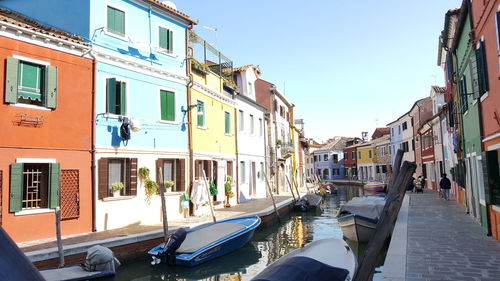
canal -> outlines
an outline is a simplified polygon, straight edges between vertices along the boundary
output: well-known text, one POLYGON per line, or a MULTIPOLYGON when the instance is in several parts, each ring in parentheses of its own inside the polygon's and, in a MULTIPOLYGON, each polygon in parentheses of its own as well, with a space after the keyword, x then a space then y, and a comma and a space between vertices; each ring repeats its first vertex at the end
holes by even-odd
MULTIPOLYGON (((336 212, 340 205, 359 193, 357 188, 340 187, 338 194, 325 198, 322 211, 311 213, 292 212, 288 216, 281 218, 281 223, 276 225, 258 229, 250 243, 246 244, 243 248, 231 253, 193 268, 173 267, 162 264, 154 266, 150 265, 151 258, 148 256, 124 263, 118 270, 116 276, 112 280, 116 281, 131 280, 139 281, 146 280, 249 280, 273 262, 290 251, 310 242, 325 238, 343 238, 342 232, 335 217, 336 212)), ((347 241, 359 259, 364 251, 365 245, 347 241)), ((382 253, 377 266, 382 265, 386 253, 382 253)), ((374 280, 378 279, 376 272, 374 280)))

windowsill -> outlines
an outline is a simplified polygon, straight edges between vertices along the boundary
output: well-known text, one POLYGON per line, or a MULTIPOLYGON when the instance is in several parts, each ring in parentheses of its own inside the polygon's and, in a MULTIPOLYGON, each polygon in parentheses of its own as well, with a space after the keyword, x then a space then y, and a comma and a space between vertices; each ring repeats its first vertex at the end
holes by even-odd
POLYGON ((234 134, 229 134, 225 133, 224 135, 230 137, 234 136, 232 135, 234 134))
POLYGON ((173 191, 169 192, 165 192, 165 194, 163 195, 168 196, 178 196, 184 194, 184 191, 173 191))
POLYGON ((165 55, 176 58, 178 57, 178 55, 172 52, 170 52, 167 50, 162 48, 158 48, 157 51, 157 52, 162 54, 165 55))
POLYGON ((117 197, 106 197, 101 200, 104 202, 119 201, 123 200, 127 200, 135 198, 135 196, 119 196, 117 197))
POLYGON ((107 28, 104 28, 104 33, 109 36, 112 37, 113 37, 117 39, 125 41, 129 41, 125 33, 123 36, 122 36, 118 34, 107 30, 107 28))
POLYGON ((32 215, 37 214, 52 213, 55 211, 52 209, 45 208, 41 208, 39 209, 24 210, 17 212, 15 212, 15 216, 32 215))
POLYGON ((121 115, 122 117, 123 115, 116 114, 110 113, 105 113, 101 115, 105 118, 112 118, 119 119, 121 115))
POLYGON ((197 126, 198 129, 206 130, 209 128, 205 127, 197 126))
POLYGON ((176 121, 160 120, 158 121, 163 124, 179 125, 182 123, 177 121, 176 121))
POLYGON ((474 99, 472 103, 473 106, 477 104, 478 100, 479 99, 474 99))
POLYGON ((10 104, 10 106, 26 108, 34 109, 39 110, 47 111, 51 111, 51 109, 49 108, 44 107, 35 105, 25 104, 20 103, 16 103, 14 104, 10 104))

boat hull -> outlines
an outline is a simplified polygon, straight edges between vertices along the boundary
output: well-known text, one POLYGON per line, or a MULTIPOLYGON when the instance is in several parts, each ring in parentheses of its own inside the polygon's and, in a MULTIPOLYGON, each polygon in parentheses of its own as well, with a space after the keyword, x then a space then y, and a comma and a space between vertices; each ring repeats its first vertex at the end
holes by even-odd
POLYGON ((162 263, 165 263, 188 267, 193 267, 213 259, 231 252, 242 247, 251 240, 254 234, 255 230, 260 224, 261 220, 258 216, 250 216, 226 220, 201 226, 188 232, 186 239, 176 252, 174 261, 172 256, 162 254, 164 242, 147 252, 152 256, 160 259, 162 263), (237 230, 223 233, 224 226, 231 226, 238 225, 237 230), (190 243, 195 243, 195 247, 189 247, 190 243), (208 237, 215 234, 215 237, 208 237))
POLYGON ((361 242, 368 242, 371 237, 375 231, 378 220, 365 217, 353 214, 348 215, 337 218, 344 236, 350 240, 361 242))

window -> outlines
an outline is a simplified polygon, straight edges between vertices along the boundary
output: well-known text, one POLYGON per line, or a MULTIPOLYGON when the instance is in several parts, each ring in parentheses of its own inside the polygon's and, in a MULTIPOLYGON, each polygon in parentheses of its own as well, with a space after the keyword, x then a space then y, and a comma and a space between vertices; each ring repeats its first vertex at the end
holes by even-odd
POLYGON ((343 158, 347 160, 348 160, 348 153, 346 152, 344 152, 344 154, 343 158))
POLYGON ((459 82, 460 101, 462 109, 462 114, 466 112, 468 110, 468 106, 467 91, 466 77, 464 74, 459 82))
POLYGON ((10 191, 10 212, 17 212, 23 210, 47 208, 54 208, 59 206, 60 194, 60 164, 56 163, 13 163, 11 166, 10 191))
POLYGON ((115 8, 108 6, 107 9, 107 31, 116 34, 120 36, 124 36, 125 34, 125 12, 115 8))
POLYGON ((280 106, 280 116, 284 118, 285 118, 285 111, 283 106, 280 106))
POLYGON ((372 151, 370 150, 368 150, 368 158, 370 158, 371 160, 372 156, 372 151))
MULTIPOLYGON (((477 66, 477 72, 479 88, 479 93, 478 94, 474 93, 474 98, 478 98, 487 92, 489 89, 488 81, 487 64, 485 49, 485 43, 484 41, 480 41, 479 46, 479 48, 475 50, 477 66)), ((497 13, 497 19, 498 17, 498 11, 497 13)))
POLYGON ((5 88, 5 101, 12 104, 19 103, 35 105, 55 109, 57 105, 57 67, 43 64, 44 62, 37 63, 29 62, 28 59, 23 60, 12 57, 8 57, 6 61, 5 88))
POLYGON ((403 131, 407 129, 407 122, 403 122, 402 127, 403 131))
POLYGON ((244 131, 244 112, 241 110, 239 110, 239 131, 244 131))
POLYGON ((259 136, 262 137, 263 135, 263 123, 261 118, 259 118, 259 136))
POLYGON ((106 112, 108 113, 120 115, 126 115, 126 83, 124 82, 117 81, 116 78, 110 78, 106 80, 106 112))
POLYGON ((250 114, 250 132, 253 136, 254 132, 255 134, 254 129, 254 116, 250 114))
POLYGON ((163 27, 159 27, 159 46, 162 50, 167 52, 168 53, 173 53, 173 31, 163 27))
POLYGON ((320 177, 321 173, 321 169, 317 169, 317 175, 319 175, 320 177))
POLYGON ((115 183, 123 183, 124 187, 120 192, 120 195, 125 196, 135 196, 137 193, 137 158, 102 158, 98 160, 98 198, 101 199, 111 196, 111 185, 115 183))
POLYGON ((225 128, 225 133, 226 135, 230 135, 231 133, 231 128, 230 123, 231 125, 231 120, 230 113, 227 111, 224 112, 225 128))
POLYGON ((337 176, 340 175, 340 169, 336 168, 332 170, 333 176, 337 176))
POLYGON ((260 162, 260 176, 261 174, 260 178, 263 179, 264 177, 265 172, 264 167, 264 163, 262 162, 260 162))
POLYGON ((205 103, 202 101, 198 100, 197 103, 197 126, 203 128, 206 126, 205 121, 206 116, 205 115, 205 103))
POLYGON ((355 151, 352 151, 351 154, 351 159, 354 160, 356 159, 356 155, 355 151))
POLYGON ((413 138, 412 140, 412 149, 414 152, 415 148, 415 142, 413 138))
POLYGON ((324 169, 323 172, 322 178, 325 179, 329 179, 329 171, 328 169, 324 169))
POLYGON ((318 156, 314 155, 314 162, 317 162, 317 157, 318 156))
POLYGON ((156 170, 158 171, 160 167, 163 175, 162 179, 157 172, 157 175, 156 181, 159 183, 167 181, 174 181, 174 186, 172 187, 172 191, 177 191, 177 192, 185 190, 185 165, 186 159, 157 159, 156 164, 156 170))
POLYGON ((161 115, 161 120, 168 121, 175 121, 175 93, 173 92, 161 90, 160 93, 161 115))
POLYGON ((358 159, 361 159, 361 151, 358 151, 358 159))
POLYGON ((246 170, 245 163, 246 162, 242 161, 240 163, 240 179, 241 183, 246 183, 246 170))
POLYGON ((331 155, 333 156, 333 163, 338 163, 338 155, 336 154, 331 155))
POLYGON ((401 149, 405 152, 409 152, 409 147, 408 142, 403 142, 401 145, 401 149))
POLYGON ((394 127, 392 127, 391 130, 391 136, 394 136, 394 127))
POLYGON ((326 155, 323 155, 323 161, 328 161, 328 154, 324 154, 326 155))
POLYGON ((401 134, 401 126, 398 125, 398 134, 401 134))

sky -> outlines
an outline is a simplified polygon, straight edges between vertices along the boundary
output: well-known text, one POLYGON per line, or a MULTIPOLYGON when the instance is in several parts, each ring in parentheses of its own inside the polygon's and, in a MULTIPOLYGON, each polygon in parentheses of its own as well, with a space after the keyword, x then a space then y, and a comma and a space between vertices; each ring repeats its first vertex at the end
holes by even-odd
POLYGON ((431 85, 443 86, 444 71, 437 65, 438 39, 444 25, 444 16, 449 9, 459 8, 462 0, 321 0, 309 1, 287 0, 264 0, 242 1, 218 0, 213 1, 175 0, 176 8, 199 22, 194 30, 232 61, 235 66, 251 64, 259 66, 264 80, 274 83, 295 106, 295 119, 304 119, 305 136, 322 142, 334 136, 361 137, 361 132, 366 131, 370 137, 376 127, 384 127, 410 110, 416 100, 429 96, 431 85))

